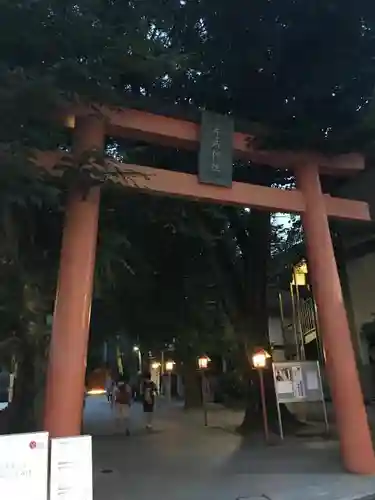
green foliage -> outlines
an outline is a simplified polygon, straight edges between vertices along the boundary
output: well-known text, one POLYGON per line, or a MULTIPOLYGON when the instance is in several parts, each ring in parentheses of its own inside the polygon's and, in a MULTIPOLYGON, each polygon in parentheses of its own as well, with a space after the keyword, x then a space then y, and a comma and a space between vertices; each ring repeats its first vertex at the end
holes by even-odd
POLYGON ((76 102, 92 103, 122 104, 130 97, 139 96, 150 90, 166 73, 173 74, 177 67, 181 67, 183 60, 176 49, 169 48, 160 33, 167 29, 168 22, 162 0, 155 0, 152 4, 144 0, 132 1, 93 1, 63 2, 46 0, 13 2, 9 0, 1 0, 0 5, 1 10, 0 29, 3 35, 0 50, 0 110, 2 117, 0 128, 0 153, 3 170, 10 174, 15 166, 26 166, 32 149, 54 149, 66 145, 67 134, 57 119, 61 107, 76 102))
MULTIPOLYGON (((43 256, 53 248, 53 257, 47 268, 56 271, 57 259, 55 243, 60 241, 59 230, 61 226, 60 212, 62 205, 60 190, 73 183, 88 186, 108 180, 103 157, 86 152, 72 164, 72 158, 62 157, 60 184, 52 180, 31 162, 33 149, 53 149, 68 146, 69 136, 56 120, 60 106, 76 101, 118 103, 130 95, 137 95, 167 72, 173 72, 177 63, 169 50, 166 58, 166 44, 155 30, 164 29, 168 21, 161 9, 163 2, 156 0, 150 9, 150 2, 88 1, 73 2, 29 1, 14 2, 2 0, 0 25, 2 36, 0 51, 0 110, 3 118, 0 125, 0 152, 2 167, 0 173, 1 204, 0 209, 0 229, 3 233, 2 255, 5 251, 16 267, 22 284, 31 269, 37 277, 36 281, 42 282, 38 273, 47 274, 33 260, 34 250, 29 249, 30 244, 35 246, 35 232, 43 225, 42 218, 52 220, 53 230, 48 230, 43 249, 35 247, 35 255, 43 256), (56 240, 49 239, 57 234, 56 240), (22 244, 18 240, 22 235, 22 244)), ((119 174, 111 164, 111 179, 119 174)))
POLYGON ((3 35, 0 55, 2 60, 7 62, 5 71, 15 68, 23 72, 27 80, 34 82, 44 81, 54 94, 59 93, 63 99, 82 99, 97 102, 123 101, 124 90, 140 95, 140 87, 146 88, 155 84, 155 79, 175 69, 176 63, 169 51, 166 57, 166 46, 163 36, 157 34, 159 30, 170 30, 162 0, 155 0, 152 4, 146 0, 130 1, 117 1, 87 0, 59 2, 42 0, 37 2, 31 1, 14 2, 3 0, 0 5, 2 10, 1 29, 3 35))
MULTIPOLYGON (((111 310, 119 322, 116 328, 130 331, 135 339, 139 337, 151 348, 158 348, 178 337, 179 344, 194 345, 194 349, 203 348, 204 339, 216 334, 218 342, 224 317, 216 300, 216 291, 209 282, 210 276, 206 265, 207 257, 201 244, 200 235, 188 221, 195 208, 194 204, 173 200, 166 200, 139 195, 125 197, 112 194, 103 200, 102 224, 105 228, 101 236, 104 245, 99 245, 99 261, 110 262, 104 258, 110 248, 104 239, 113 230, 122 241, 122 259, 114 258, 111 274, 117 278, 111 281, 105 279, 101 281, 111 288, 111 310), (118 218, 120 213, 133 215, 129 217, 118 218)), ((105 284, 100 294, 104 301, 108 289, 105 284)), ((115 244, 112 249, 116 253, 120 247, 115 244)))
POLYGON ((373 35, 375 20, 375 12, 371 0, 363 0, 353 3, 319 0, 307 4, 302 0, 257 0, 245 3, 240 0, 230 2, 213 0, 186 1, 176 12, 175 27, 171 36, 172 42, 197 55, 185 75, 176 75, 166 92, 181 103, 189 102, 202 107, 233 113, 235 117, 262 124, 268 132, 266 145, 295 149, 313 148, 344 151, 363 147, 371 137, 359 126, 372 99, 375 77, 372 61, 375 54, 375 41, 373 35))

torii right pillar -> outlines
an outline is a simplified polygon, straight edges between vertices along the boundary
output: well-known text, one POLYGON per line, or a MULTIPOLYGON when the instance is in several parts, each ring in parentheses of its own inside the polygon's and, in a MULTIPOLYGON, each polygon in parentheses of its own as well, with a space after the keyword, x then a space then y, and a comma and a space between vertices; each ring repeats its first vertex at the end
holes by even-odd
POLYGON ((375 474, 375 459, 370 431, 353 348, 335 257, 320 180, 318 166, 313 164, 303 165, 295 171, 298 187, 304 196, 305 208, 302 219, 306 242, 308 259, 314 294, 317 305, 318 317, 326 358, 326 368, 334 406, 340 442, 342 460, 346 469, 350 472, 360 474, 375 474))

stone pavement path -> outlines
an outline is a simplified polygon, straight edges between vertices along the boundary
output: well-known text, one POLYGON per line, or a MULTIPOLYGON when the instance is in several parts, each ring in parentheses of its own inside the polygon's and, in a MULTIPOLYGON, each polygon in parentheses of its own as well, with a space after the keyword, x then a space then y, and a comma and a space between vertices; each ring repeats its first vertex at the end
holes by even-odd
POLYGON ((210 427, 204 428, 202 415, 198 413, 186 414, 179 406, 159 405, 155 421, 155 429, 151 434, 144 431, 140 404, 135 404, 131 410, 132 435, 128 437, 116 430, 109 407, 104 397, 88 397, 85 415, 85 432, 93 435, 94 482, 94 500, 302 500, 349 500, 360 499, 375 492, 375 478, 351 476, 342 472, 339 461, 337 443, 328 441, 291 439, 277 446, 265 447, 261 438, 248 441, 224 429, 223 421, 230 418, 234 421, 241 416, 225 411, 210 412, 210 427))

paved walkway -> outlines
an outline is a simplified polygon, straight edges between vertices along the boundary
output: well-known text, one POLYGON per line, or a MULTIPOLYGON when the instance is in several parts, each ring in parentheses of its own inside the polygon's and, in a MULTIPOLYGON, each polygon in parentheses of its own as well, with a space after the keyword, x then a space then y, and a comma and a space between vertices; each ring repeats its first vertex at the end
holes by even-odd
POLYGON ((94 500, 234 500, 238 499, 261 500, 351 500, 363 498, 375 491, 375 478, 354 476, 341 472, 337 443, 333 441, 290 439, 276 446, 265 447, 261 438, 247 441, 229 431, 225 424, 229 418, 232 425, 236 419, 240 422, 241 414, 225 411, 211 411, 209 417, 209 428, 204 428, 201 412, 185 413, 177 404, 172 407, 162 402, 157 412, 154 432, 149 434, 144 431, 140 404, 133 405, 131 416, 133 432, 130 438, 116 431, 108 404, 103 397, 88 397, 85 418, 85 432, 93 434, 94 474, 94 500))

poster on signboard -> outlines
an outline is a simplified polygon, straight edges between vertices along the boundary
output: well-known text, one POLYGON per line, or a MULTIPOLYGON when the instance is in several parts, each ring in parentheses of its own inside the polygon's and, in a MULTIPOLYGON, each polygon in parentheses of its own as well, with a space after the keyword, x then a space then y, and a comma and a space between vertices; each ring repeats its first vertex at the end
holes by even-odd
POLYGON ((277 367, 276 371, 275 372, 275 376, 277 381, 283 381, 292 382, 292 372, 290 367, 277 367))
POLYGON ((292 366, 292 376, 293 394, 296 399, 302 399, 306 397, 305 384, 304 384, 302 368, 300 365, 295 365, 297 366, 292 366))
POLYGON ((93 500, 92 460, 92 443, 91 436, 79 436, 67 438, 56 438, 51 440, 50 482, 50 495, 49 500, 93 500))
POLYGON ((48 464, 48 432, 19 434, 0 436, 0 494, 2 499, 11 500, 47 500, 48 464))
POLYGON ((290 367, 278 367, 275 371, 276 389, 278 394, 289 394, 293 393, 292 374, 290 367))

